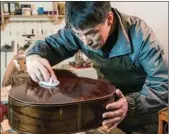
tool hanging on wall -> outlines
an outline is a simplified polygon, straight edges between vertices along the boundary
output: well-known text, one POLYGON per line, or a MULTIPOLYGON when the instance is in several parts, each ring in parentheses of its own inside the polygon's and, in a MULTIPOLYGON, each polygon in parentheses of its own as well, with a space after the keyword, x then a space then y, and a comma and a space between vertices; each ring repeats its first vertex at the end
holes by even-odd
POLYGON ((41 20, 41 35, 43 35, 44 34, 43 29, 43 22, 41 20))

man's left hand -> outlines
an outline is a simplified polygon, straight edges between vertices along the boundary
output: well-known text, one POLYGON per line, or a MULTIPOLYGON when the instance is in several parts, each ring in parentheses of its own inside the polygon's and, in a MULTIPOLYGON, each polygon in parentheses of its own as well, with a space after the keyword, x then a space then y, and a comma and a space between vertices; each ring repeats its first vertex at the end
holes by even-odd
POLYGON ((127 113, 128 109, 128 103, 125 97, 119 89, 117 89, 116 92, 117 97, 119 98, 118 101, 111 103, 107 104, 106 106, 106 110, 110 110, 109 111, 104 113, 102 116, 105 120, 102 123, 103 126, 106 126, 106 131, 109 132, 114 128, 117 127, 117 126, 125 117, 127 113))

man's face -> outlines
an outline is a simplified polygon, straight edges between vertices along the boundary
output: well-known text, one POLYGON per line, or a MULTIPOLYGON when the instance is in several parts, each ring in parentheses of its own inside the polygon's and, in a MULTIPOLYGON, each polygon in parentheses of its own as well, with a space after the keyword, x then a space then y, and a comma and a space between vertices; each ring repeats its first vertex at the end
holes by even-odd
POLYGON ((81 31, 83 30, 77 30, 73 28, 74 29, 72 29, 85 45, 89 46, 91 48, 96 50, 100 48, 105 44, 107 39, 109 35, 109 30, 110 32, 111 25, 109 25, 107 21, 108 21, 107 18, 103 24, 100 24, 93 28, 88 29, 81 31))

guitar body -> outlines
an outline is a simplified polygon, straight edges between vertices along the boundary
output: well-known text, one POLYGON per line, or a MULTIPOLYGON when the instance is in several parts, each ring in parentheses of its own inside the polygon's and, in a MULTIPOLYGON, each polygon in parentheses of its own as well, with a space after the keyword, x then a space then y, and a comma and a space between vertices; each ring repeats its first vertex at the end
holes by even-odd
POLYGON ((49 88, 47 87, 42 87, 37 84, 30 79, 29 75, 24 74, 24 80, 17 81, 14 85, 16 85, 10 90, 9 97, 9 122, 11 127, 18 132, 22 133, 41 134, 49 134, 68 133, 79 132, 97 128, 101 126, 103 121, 102 114, 106 111, 105 108, 106 104, 114 101, 115 95, 115 87, 109 83, 104 81, 96 80, 77 76, 70 72, 65 70, 55 70, 57 78, 60 82, 59 86, 49 88))

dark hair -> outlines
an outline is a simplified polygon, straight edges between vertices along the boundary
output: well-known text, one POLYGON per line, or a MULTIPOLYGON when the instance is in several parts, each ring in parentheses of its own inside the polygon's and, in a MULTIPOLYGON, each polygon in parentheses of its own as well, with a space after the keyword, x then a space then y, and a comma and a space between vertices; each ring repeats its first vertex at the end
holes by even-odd
POLYGON ((84 30, 84 29, 89 28, 95 27, 95 26, 104 22, 106 18, 107 14, 107 13, 111 11, 111 7, 110 2, 96 1, 67 1, 65 5, 65 13, 66 19, 65 17, 66 25, 67 27, 72 28, 84 30))

